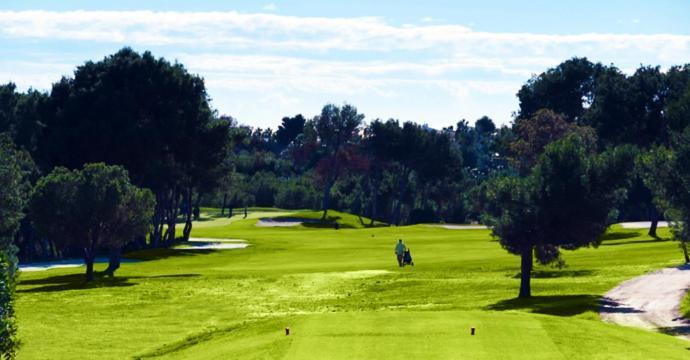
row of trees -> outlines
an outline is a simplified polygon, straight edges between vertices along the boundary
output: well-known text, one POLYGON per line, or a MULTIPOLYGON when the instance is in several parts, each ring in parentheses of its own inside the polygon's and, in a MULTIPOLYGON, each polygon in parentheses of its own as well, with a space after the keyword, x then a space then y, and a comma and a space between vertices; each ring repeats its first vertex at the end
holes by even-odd
POLYGON ((277 132, 240 126, 230 131, 240 135, 233 138, 234 150, 231 154, 234 172, 217 190, 203 201, 208 205, 233 206, 255 205, 294 208, 322 208, 326 217, 328 207, 345 210, 394 224, 437 221, 460 222, 478 218, 467 190, 478 184, 493 171, 507 170, 504 157, 508 150, 508 128, 497 129, 491 119, 484 117, 473 127, 463 120, 456 129, 452 127, 437 130, 411 122, 374 119, 367 123, 355 107, 347 104, 343 106, 326 105, 320 114, 309 120, 300 115, 284 118, 277 132))

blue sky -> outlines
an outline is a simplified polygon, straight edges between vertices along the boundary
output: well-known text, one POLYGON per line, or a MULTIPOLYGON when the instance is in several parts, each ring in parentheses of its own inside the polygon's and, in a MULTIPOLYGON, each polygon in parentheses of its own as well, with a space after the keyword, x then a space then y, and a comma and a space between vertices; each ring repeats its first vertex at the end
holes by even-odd
POLYGON ((508 124, 518 104, 514 94, 530 76, 573 56, 586 56, 592 60, 615 64, 628 73, 641 64, 668 66, 690 62, 690 1, 609 1, 604 4, 594 1, 488 1, 189 1, 61 1, 3 0, 0 4, 0 82, 14 81, 21 88, 49 89, 51 84, 86 60, 100 59, 126 45, 184 63, 190 71, 204 77, 215 109, 244 123, 261 127, 275 127, 283 116, 296 114, 315 115, 325 103, 352 103, 370 118, 395 118, 425 123, 437 128, 452 125, 462 118, 472 121, 485 114, 502 124, 508 124))

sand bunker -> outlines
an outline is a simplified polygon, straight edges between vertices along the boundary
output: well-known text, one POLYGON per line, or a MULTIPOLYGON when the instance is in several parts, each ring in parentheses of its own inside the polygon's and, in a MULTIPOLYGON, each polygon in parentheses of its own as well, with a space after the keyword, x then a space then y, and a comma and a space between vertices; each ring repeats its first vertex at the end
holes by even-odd
POLYGON ((173 249, 180 250, 206 250, 210 249, 214 250, 239 249, 245 248, 250 245, 243 240, 237 239, 224 239, 202 238, 190 238, 188 242, 177 246, 173 249))
MULTIPOLYGON (((245 241, 240 239, 222 239, 200 238, 190 238, 189 242, 175 247, 176 250, 215 250, 238 249, 246 248, 249 244, 245 241)), ((84 266, 84 259, 76 258, 67 259, 41 262, 35 262, 20 264, 19 267, 20 271, 27 272, 42 271, 61 268, 71 268, 84 266)), ((95 260, 95 264, 108 263, 108 257, 98 257, 95 260)), ((140 262, 141 260, 122 258, 121 263, 129 263, 140 262)))
POLYGON ((440 225, 432 225, 432 226, 445 228, 446 229, 456 230, 477 229, 486 229, 488 228, 484 225, 462 224, 442 224, 440 225))
MULTIPOLYGON (((641 229, 648 228, 652 225, 650 221, 640 221, 638 222, 626 222, 620 223, 620 224, 622 228, 631 229, 641 229)), ((662 227, 668 227, 668 222, 664 221, 659 221, 657 225, 657 227, 661 228, 662 227)))
POLYGON ((606 293, 601 302, 600 314, 603 320, 626 326, 631 326, 660 331, 681 337, 690 340, 690 320, 681 317, 679 308, 682 300, 690 286, 690 265, 680 267, 663 269, 652 273, 634 278, 623 283, 606 293))
POLYGON ((256 224, 256 226, 261 227, 285 227, 298 226, 304 223, 314 223, 318 224, 323 222, 319 219, 295 218, 284 217, 286 218, 261 218, 256 224))
MULTIPOLYGON (((62 268, 68 268, 79 267, 84 266, 84 260, 77 258, 73 258, 71 259, 67 259, 51 261, 41 262, 36 262, 21 264, 19 266, 20 271, 25 272, 43 271, 51 269, 62 268)), ((94 260, 96 264, 104 263, 108 263, 108 258, 104 257, 98 257, 94 260)), ((129 259, 121 259, 121 263, 127 263, 138 262, 141 260, 129 259)))

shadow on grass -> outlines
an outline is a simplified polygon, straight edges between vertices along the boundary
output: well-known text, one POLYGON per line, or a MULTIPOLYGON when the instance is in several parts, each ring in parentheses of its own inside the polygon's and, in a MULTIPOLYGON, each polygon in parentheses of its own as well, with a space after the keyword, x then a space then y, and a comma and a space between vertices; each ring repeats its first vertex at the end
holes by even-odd
POLYGON ((513 310, 524 310, 536 313, 559 316, 574 316, 585 312, 598 310, 600 296, 594 295, 555 295, 553 296, 534 296, 530 298, 517 298, 502 300, 485 308, 488 310, 502 311, 513 310))
MULTIPOLYGON (((690 335, 690 324, 686 324, 677 326, 670 327, 666 327, 658 328, 658 331, 663 333, 666 334, 674 336, 686 336, 690 335)), ((687 349, 690 350, 690 348, 687 349)))
MULTIPOLYGON (((328 216, 323 220, 319 218, 309 218, 292 215, 285 216, 280 216, 264 219, 261 220, 278 221, 288 221, 301 222, 301 226, 307 228, 313 228, 324 229, 328 228, 337 229, 353 229, 358 227, 351 224, 340 222, 343 218, 340 216, 328 216)), ((358 219, 363 228, 369 228, 388 227, 389 225, 384 223, 376 222, 372 225, 368 221, 364 221, 362 217, 358 219)))
POLYGON ((126 254, 124 257, 128 259, 132 259, 144 261, 159 260, 174 257, 186 257, 212 253, 215 249, 194 249, 193 251, 187 250, 185 251, 172 248, 161 248, 157 249, 149 249, 134 251, 126 254))
POLYGON ((641 313, 642 311, 633 307, 623 306, 616 301, 607 297, 602 297, 599 303, 600 305, 599 312, 604 313, 641 313))
MULTIPOLYGON (((576 277, 589 276, 594 274, 594 271, 590 270, 537 270, 532 272, 532 278, 540 279, 541 278, 551 278, 572 277, 576 277)), ((518 273, 510 277, 517 279, 521 278, 521 273, 518 273)))
POLYGON ((138 284, 129 280, 142 279, 171 278, 187 278, 201 276, 198 274, 177 274, 146 276, 126 276, 122 277, 114 276, 115 277, 106 276, 102 273, 95 273, 95 279, 91 282, 85 282, 85 274, 79 273, 80 274, 59 275, 40 279, 26 280, 20 281, 19 286, 32 285, 45 285, 27 289, 18 289, 17 293, 59 292, 57 291, 84 290, 109 287, 127 287, 136 285, 138 284))
POLYGON ((652 243, 667 242, 671 241, 671 239, 665 238, 652 238, 654 239, 638 240, 624 241, 620 242, 610 243, 603 242, 600 246, 615 246, 622 245, 637 244, 652 243))
POLYGON ((135 283, 131 283, 128 277, 104 277, 98 274, 92 282, 85 282, 85 276, 82 272, 78 274, 60 275, 41 279, 20 281, 20 285, 45 285, 28 289, 17 289, 17 293, 60 292, 58 291, 81 290, 108 287, 126 287, 135 285, 135 283))
POLYGON ((602 241, 613 240, 617 240, 633 238, 641 236, 639 232, 631 231, 615 231, 613 232, 607 233, 603 235, 601 239, 602 241))

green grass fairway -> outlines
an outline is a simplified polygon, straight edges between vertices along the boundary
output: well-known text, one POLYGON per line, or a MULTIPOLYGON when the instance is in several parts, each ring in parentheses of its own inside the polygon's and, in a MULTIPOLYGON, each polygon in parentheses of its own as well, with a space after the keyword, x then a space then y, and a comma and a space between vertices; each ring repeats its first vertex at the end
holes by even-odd
POLYGON ((643 230, 611 229, 602 247, 566 253, 567 269, 536 267, 533 282, 534 299, 517 301, 519 258, 506 253, 486 230, 451 230, 425 225, 405 227, 363 227, 357 217, 330 211, 344 226, 340 230, 305 226, 274 228, 254 226, 258 218, 281 216, 316 216, 314 212, 264 211, 255 208, 247 219, 219 217, 210 210, 191 232, 194 237, 246 239, 252 245, 242 250, 196 251, 156 250, 129 254, 146 262, 124 264, 114 279, 99 279, 93 286, 82 283, 82 269, 61 269, 21 274, 17 311, 21 344, 19 359, 130 358, 209 359, 367 359, 408 357, 427 359, 690 359, 690 343, 671 336, 602 323, 596 312, 599 296, 621 281, 660 267, 678 265, 682 257, 675 242, 648 238, 643 230), (392 251, 398 238, 403 238, 412 251, 416 267, 398 268, 392 251), (292 330, 289 337, 282 332, 287 325, 292 330), (472 325, 478 330, 474 337, 469 334, 472 325))

